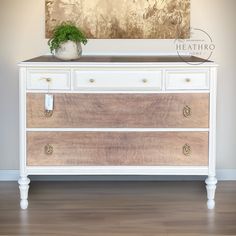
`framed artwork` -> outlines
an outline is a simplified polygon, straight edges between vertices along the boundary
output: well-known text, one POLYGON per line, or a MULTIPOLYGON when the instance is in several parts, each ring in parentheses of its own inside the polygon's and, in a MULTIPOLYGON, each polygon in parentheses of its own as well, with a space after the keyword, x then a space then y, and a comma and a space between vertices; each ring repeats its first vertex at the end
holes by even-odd
POLYGON ((46 38, 50 37, 55 26, 63 22, 69 21, 74 23, 85 33, 88 38, 101 39, 165 39, 186 38, 190 38, 190 0, 45 0, 46 10, 46 38))

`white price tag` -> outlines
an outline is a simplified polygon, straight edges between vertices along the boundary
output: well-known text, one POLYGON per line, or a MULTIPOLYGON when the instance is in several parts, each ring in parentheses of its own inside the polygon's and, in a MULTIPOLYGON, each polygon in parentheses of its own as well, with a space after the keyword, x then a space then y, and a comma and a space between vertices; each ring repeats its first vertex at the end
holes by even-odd
POLYGON ((53 95, 51 94, 45 94, 45 110, 48 111, 53 111, 53 95))

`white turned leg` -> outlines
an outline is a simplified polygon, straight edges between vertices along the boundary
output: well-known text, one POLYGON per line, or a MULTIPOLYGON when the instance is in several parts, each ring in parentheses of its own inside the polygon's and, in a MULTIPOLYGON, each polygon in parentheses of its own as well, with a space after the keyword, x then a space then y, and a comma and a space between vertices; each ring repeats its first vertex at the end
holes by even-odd
POLYGON ((207 196, 208 200, 207 203, 208 209, 214 209, 215 205, 215 199, 214 201, 215 196, 215 192, 216 188, 217 180, 214 176, 210 176, 206 179, 205 184, 206 182, 207 196))
POLYGON ((21 209, 27 209, 28 205, 28 194, 30 179, 26 176, 22 177, 18 180, 19 185, 20 193, 21 202, 20 203, 21 209))

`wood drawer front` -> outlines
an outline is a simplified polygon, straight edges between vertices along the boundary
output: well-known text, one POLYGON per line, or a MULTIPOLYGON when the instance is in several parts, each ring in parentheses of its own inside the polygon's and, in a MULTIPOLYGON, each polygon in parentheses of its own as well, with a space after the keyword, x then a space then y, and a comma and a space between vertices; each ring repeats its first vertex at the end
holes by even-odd
POLYGON ((27 89, 32 90, 70 90, 70 70, 52 69, 43 70, 39 69, 29 69, 27 73, 27 89))
POLYGON ((209 73, 207 70, 201 71, 190 71, 176 70, 166 71, 166 90, 183 90, 198 89, 202 90, 209 89, 209 73))
POLYGON ((88 71, 74 70, 74 90, 98 90, 102 91, 109 90, 109 91, 116 90, 162 90, 162 71, 136 71, 138 70, 132 71, 110 71, 106 70, 100 71, 88 71))
POLYGON ((132 94, 54 94, 54 109, 52 117, 45 117, 44 110, 44 94, 27 93, 27 127, 30 128, 208 128, 209 94, 207 94, 132 94), (190 109, 190 114, 184 114, 186 108, 190 109))
POLYGON ((126 166, 148 166, 155 165, 160 166, 164 165, 177 166, 208 166, 208 132, 27 132, 27 165, 32 166, 117 166, 121 165, 126 166), (45 146, 50 144, 52 148, 52 153, 45 154, 45 146), (191 150, 189 155, 186 155, 184 148, 187 144, 191 150))

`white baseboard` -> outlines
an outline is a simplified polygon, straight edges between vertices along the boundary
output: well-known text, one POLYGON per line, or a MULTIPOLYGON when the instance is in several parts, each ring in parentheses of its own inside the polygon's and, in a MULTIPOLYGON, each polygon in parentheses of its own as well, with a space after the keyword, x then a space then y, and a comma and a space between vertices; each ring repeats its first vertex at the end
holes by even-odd
MULTIPOLYGON (((32 176, 31 179, 37 181, 186 181, 199 180, 203 180, 206 178, 203 176, 32 176)), ((236 169, 218 169, 217 172, 217 179, 220 181, 235 181, 236 179, 236 169)), ((0 181, 17 181, 19 178, 19 171, 17 170, 0 170, 0 181)))
POLYGON ((216 171, 218 180, 227 181, 235 181, 236 179, 236 169, 219 169, 216 171))
POLYGON ((19 171, 17 170, 0 170, 0 181, 15 181, 19 179, 19 171))

